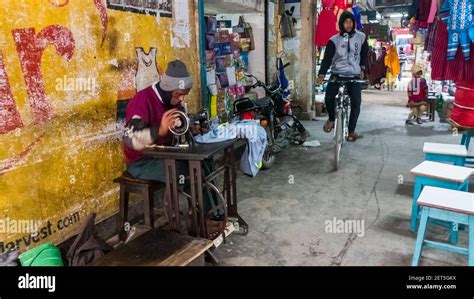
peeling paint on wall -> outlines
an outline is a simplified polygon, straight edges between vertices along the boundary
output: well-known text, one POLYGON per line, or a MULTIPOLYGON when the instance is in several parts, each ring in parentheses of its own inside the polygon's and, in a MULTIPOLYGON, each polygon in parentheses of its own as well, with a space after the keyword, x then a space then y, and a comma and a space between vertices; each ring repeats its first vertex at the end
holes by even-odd
POLYGON ((172 31, 172 46, 175 48, 186 48, 190 46, 191 38, 190 26, 189 21, 189 6, 188 0, 174 0, 175 20, 172 31))
MULTIPOLYGON (((33 220, 43 224, 56 223, 77 214, 82 222, 91 212, 98 213, 97 222, 117 213, 118 206, 117 186, 112 183, 113 179, 121 174, 124 168, 120 126, 116 125, 117 100, 132 98, 137 93, 136 79, 138 64, 136 48, 157 49, 153 70, 161 74, 169 61, 179 58, 186 63, 196 82, 195 86, 199 86, 198 50, 195 35, 195 14, 188 16, 190 31, 189 49, 174 49, 171 45, 171 28, 175 20, 171 18, 161 18, 158 23, 155 16, 105 8, 103 0, 17 0, 4 2, 0 7, 0 97, 0 218, 33 220)), ((80 226, 80 220, 54 232, 54 224, 50 235, 35 242, 30 242, 30 247, 46 242, 57 243, 75 234, 80 226)), ((20 233, 0 233, 0 251, 18 244, 25 250, 25 242, 20 242, 25 235, 20 233)), ((190 93, 188 106, 191 112, 198 111, 200 90, 196 88, 190 93)), ((190 13, 194 11, 195 0, 189 0, 190 13)))

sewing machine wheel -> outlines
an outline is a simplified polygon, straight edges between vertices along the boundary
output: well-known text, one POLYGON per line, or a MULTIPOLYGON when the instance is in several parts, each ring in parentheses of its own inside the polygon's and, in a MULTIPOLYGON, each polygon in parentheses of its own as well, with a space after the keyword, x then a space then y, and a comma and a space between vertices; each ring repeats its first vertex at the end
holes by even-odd
POLYGON ((173 134, 177 136, 181 136, 185 135, 188 131, 190 127, 190 121, 189 119, 184 112, 178 111, 177 111, 172 114, 172 116, 176 116, 178 117, 176 121, 175 122, 175 126, 174 128, 170 127, 169 129, 173 134))
POLYGON ((211 209, 207 214, 205 218, 207 230, 208 239, 214 240, 224 233, 227 226, 228 218, 226 201, 215 185, 210 182, 205 182, 205 187, 207 187, 203 189, 208 189, 212 194, 216 195, 217 203, 214 209, 211 209), (213 214, 220 209, 224 210, 224 214, 217 217, 213 214))

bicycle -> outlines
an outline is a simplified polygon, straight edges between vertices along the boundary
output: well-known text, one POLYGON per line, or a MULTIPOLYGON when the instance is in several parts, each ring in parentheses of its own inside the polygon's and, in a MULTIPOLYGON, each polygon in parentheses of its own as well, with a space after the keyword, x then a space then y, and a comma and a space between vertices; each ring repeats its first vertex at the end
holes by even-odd
POLYGON ((351 83, 357 83, 364 84, 368 82, 366 80, 354 79, 347 79, 338 77, 331 80, 329 82, 339 84, 339 91, 336 97, 336 115, 334 129, 335 154, 334 165, 334 170, 337 171, 340 166, 341 151, 345 140, 347 140, 349 133, 348 129, 349 125, 350 108, 351 106, 350 98, 347 91, 347 85, 351 83))

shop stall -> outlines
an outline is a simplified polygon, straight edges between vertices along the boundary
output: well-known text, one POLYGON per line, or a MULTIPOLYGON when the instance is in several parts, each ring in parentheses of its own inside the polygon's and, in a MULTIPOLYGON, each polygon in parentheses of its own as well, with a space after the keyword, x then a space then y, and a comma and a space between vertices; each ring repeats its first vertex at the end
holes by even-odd
POLYGON ((220 5, 211 1, 205 4, 205 37, 206 85, 208 90, 207 105, 211 118, 217 118, 219 122, 225 122, 233 118, 232 109, 234 101, 238 98, 246 95, 247 87, 253 84, 251 80, 245 76, 246 71, 265 81, 265 47, 255 45, 265 39, 264 25, 266 17, 262 11, 241 10, 220 5))

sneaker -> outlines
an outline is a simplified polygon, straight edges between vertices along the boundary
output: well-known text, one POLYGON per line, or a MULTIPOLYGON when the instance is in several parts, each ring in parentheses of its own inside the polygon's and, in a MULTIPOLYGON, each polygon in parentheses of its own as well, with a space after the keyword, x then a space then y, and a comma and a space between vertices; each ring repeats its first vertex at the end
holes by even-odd
POLYGON ((421 119, 419 118, 416 119, 417 124, 422 124, 423 123, 421 119))
POLYGON ((413 121, 411 120, 406 120, 405 124, 408 125, 414 125, 413 121))

